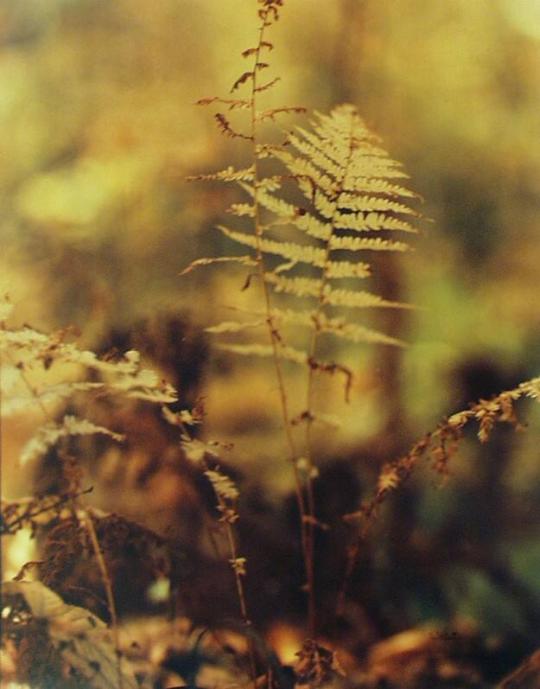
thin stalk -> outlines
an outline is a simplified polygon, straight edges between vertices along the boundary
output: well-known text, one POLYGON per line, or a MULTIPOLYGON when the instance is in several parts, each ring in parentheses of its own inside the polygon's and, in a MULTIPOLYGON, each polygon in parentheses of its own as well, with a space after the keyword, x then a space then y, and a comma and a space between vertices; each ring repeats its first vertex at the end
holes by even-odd
MULTIPOLYGON (((239 556, 234 531, 231 522, 225 519, 225 527, 231 563, 234 573, 241 614, 246 631, 249 654, 251 677, 255 687, 257 677, 255 656, 251 631, 252 623, 248 613, 245 591, 241 573, 236 565, 239 556)), ((222 497, 216 494, 220 506, 224 511, 226 507, 222 497)))
POLYGON ((107 606, 111 620, 111 629, 117 661, 117 670, 118 688, 123 689, 123 678, 121 664, 121 656, 119 640, 118 618, 113 594, 112 583, 106 563, 99 542, 92 518, 88 510, 82 509, 82 520, 87 531, 93 548, 105 591, 107 602, 107 606))
MULTIPOLYGON (((308 507, 308 513, 311 519, 307 520, 306 540, 307 544, 307 561, 312 569, 311 575, 312 587, 314 584, 314 531, 316 524, 316 516, 312 470, 313 442, 312 434, 315 367, 311 364, 316 358, 320 330, 318 319, 324 309, 324 294, 325 288, 328 283, 328 266, 332 249, 330 242, 339 214, 339 199, 344 190, 344 185, 354 149, 353 142, 353 126, 351 121, 349 152, 338 187, 336 194, 336 207, 331 222, 331 233, 326 243, 323 267, 316 307, 312 315, 314 323, 308 354, 308 373, 306 403, 305 451, 307 462, 307 470, 306 487, 308 507)), ((316 631, 314 622, 312 633, 313 637, 316 631)))
MULTIPOLYGON (((251 678, 255 689, 257 680, 255 654, 252 634, 251 633, 252 623, 249 615, 244 585, 241 572, 236 564, 239 558, 237 543, 233 527, 233 523, 238 517, 236 509, 228 505, 226 500, 212 483, 217 502, 218 509, 222 515, 221 523, 224 523, 229 553, 229 561, 234 573, 237 593, 241 617, 246 631, 246 635, 248 642, 248 651, 249 657, 251 678)), ((180 421, 178 425, 185 440, 189 441, 191 436, 185 423, 180 421)), ((206 461, 202 460, 202 465, 206 472, 210 469, 206 461)), ((217 546, 213 543, 218 552, 217 546)))
POLYGON ((257 267, 263 291, 269 337, 273 353, 274 365, 279 394, 283 425, 289 452, 289 460, 293 469, 296 499, 300 516, 301 537, 308 598, 308 623, 311 637, 314 633, 315 625, 314 589, 313 582, 313 565, 308 533, 310 510, 305 498, 303 481, 297 463, 298 456, 291 428, 290 416, 287 396, 281 362, 279 355, 279 335, 275 328, 271 311, 271 301, 270 292, 265 277, 265 272, 264 258, 261 246, 263 231, 260 215, 260 205, 258 199, 258 188, 260 181, 259 159, 257 148, 258 123, 257 112, 257 86, 258 66, 266 28, 268 25, 267 14, 262 13, 261 22, 256 50, 252 81, 251 106, 251 138, 253 150, 253 162, 254 172, 253 185, 254 225, 256 240, 256 257, 257 267))

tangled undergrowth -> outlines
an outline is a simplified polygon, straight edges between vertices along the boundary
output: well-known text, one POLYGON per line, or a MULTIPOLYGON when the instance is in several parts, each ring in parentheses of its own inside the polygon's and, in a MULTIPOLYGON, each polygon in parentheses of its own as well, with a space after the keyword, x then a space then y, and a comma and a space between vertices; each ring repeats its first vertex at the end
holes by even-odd
MULTIPOLYGON (((72 453, 81 449, 77 436, 98 433, 121 444, 123 437, 90 419, 64 415, 59 421, 47 420, 21 452, 21 462, 35 462, 55 445, 63 479, 63 491, 2 502, 2 536, 11 536, 27 528, 39 544, 39 560, 28 562, 3 591, 4 672, 15 679, 33 686, 165 686, 172 672, 186 678, 208 675, 214 681, 240 682, 263 681, 276 686, 348 684, 335 653, 311 638, 298 651, 298 661, 292 668, 282 665, 251 623, 243 582, 250 569, 238 546, 239 488, 221 468, 220 456, 231 448, 196 438, 192 430, 205 421, 202 407, 178 412, 170 411, 177 394, 148 369, 141 369, 134 351, 115 361, 105 361, 67 341, 66 332, 47 336, 29 328, 8 328, 6 300, 1 335, 4 381, 4 413, 15 413, 36 405, 48 420, 55 394, 63 399, 99 394, 141 399, 145 405, 159 405, 164 422, 176 430, 182 451, 211 486, 215 508, 212 517, 223 542, 217 547, 229 569, 238 600, 236 617, 215 628, 198 628, 186 618, 185 591, 178 596, 179 588, 195 586, 203 563, 174 537, 158 533, 117 513, 105 513, 85 503, 92 487, 86 485, 83 462, 72 453), (153 618, 160 641, 159 655, 152 646, 142 650, 136 637, 126 641, 127 628, 136 635, 139 625, 118 620, 117 606, 122 600, 131 601, 151 590, 166 605, 168 618, 153 618), (46 378, 63 366, 64 381, 50 384, 46 378), (181 642, 175 638, 178 624, 185 630, 181 642), (100 371, 100 381, 92 374, 100 371)), ((368 533, 385 500, 408 479, 421 459, 426 458, 432 469, 446 478, 467 424, 477 423, 480 442, 487 442, 496 424, 505 423, 520 428, 514 406, 522 397, 540 398, 540 379, 534 379, 450 417, 414 445, 408 454, 382 467, 372 499, 365 501, 357 512, 342 515, 348 523, 360 523, 357 540, 351 543, 339 603, 344 610, 349 605, 347 588, 368 533)), ((449 661, 441 652, 439 634, 432 630, 413 639, 414 660, 409 687, 414 685, 418 673, 434 672, 432 660, 440 655, 442 666, 449 661)), ((384 645, 354 677, 359 686, 374 686, 373 677, 390 673, 402 651, 385 658, 384 645)), ((469 676, 459 660, 450 672, 451 677, 469 676)), ((455 635, 461 645, 466 635, 455 635)))

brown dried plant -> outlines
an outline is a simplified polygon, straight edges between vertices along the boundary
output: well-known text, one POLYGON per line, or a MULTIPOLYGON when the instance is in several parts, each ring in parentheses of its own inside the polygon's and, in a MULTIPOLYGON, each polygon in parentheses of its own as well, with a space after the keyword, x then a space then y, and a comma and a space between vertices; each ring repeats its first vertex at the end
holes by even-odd
POLYGON ((186 411, 175 414, 164 406, 163 411, 165 419, 172 425, 178 427, 180 434, 180 441, 187 458, 192 462, 202 471, 212 487, 219 516, 218 521, 223 528, 225 533, 229 564, 234 575, 240 613, 248 643, 251 680, 255 683, 256 675, 255 651, 252 641, 252 623, 249 615, 243 579, 246 575, 247 562, 245 557, 241 556, 238 549, 237 536, 235 532, 235 525, 239 517, 237 505, 239 495, 239 491, 233 480, 223 472, 219 464, 219 458, 217 451, 221 445, 216 442, 205 442, 193 437, 188 428, 201 422, 203 417, 203 409, 194 409, 193 413, 186 411))
MULTIPOLYGON (((21 465, 34 463, 56 445, 75 436, 98 434, 107 436, 118 442, 124 440, 122 436, 88 419, 66 414, 59 422, 54 417, 54 410, 59 401, 73 400, 77 395, 105 395, 144 400, 148 402, 162 404, 175 401, 177 397, 173 388, 164 382, 152 371, 142 368, 138 352, 130 351, 117 361, 109 361, 68 341, 68 332, 63 332, 47 335, 27 326, 16 328, 7 326, 13 306, 5 296, 0 302, 0 339, 1 388, 0 429, 2 417, 34 407, 40 410, 44 421, 24 447, 19 460, 21 465), (51 382, 47 374, 61 365, 71 369, 62 382, 51 382), (101 374, 101 381, 92 379, 90 372, 101 374)), ((9 534, 28 525, 34 532, 39 523, 59 516, 64 512, 68 517, 72 516, 87 533, 104 588, 111 625, 117 670, 116 682, 119 689, 127 686, 119 650, 118 621, 110 576, 96 530, 94 511, 85 504, 83 498, 87 491, 81 489, 81 471, 67 458, 63 467, 67 485, 65 494, 58 496, 33 496, 25 500, 2 502, 2 533, 9 534)))
POLYGON ((384 502, 408 480, 422 459, 429 461, 431 468, 441 476, 445 482, 448 477, 450 461, 459 449, 459 443, 463 439, 465 427, 472 423, 478 423, 477 437, 481 443, 487 443, 496 425, 502 423, 509 424, 519 431, 523 428, 518 419, 515 409, 515 403, 522 398, 534 399, 540 402, 540 376, 527 381, 488 400, 483 399, 471 405, 470 409, 458 412, 441 422, 435 430, 426 434, 416 442, 406 454, 382 466, 373 496, 362 504, 359 510, 343 516, 346 521, 359 526, 357 539, 349 550, 345 575, 338 602, 338 613, 343 612, 345 604, 345 595, 359 557, 362 545, 375 521, 384 502))

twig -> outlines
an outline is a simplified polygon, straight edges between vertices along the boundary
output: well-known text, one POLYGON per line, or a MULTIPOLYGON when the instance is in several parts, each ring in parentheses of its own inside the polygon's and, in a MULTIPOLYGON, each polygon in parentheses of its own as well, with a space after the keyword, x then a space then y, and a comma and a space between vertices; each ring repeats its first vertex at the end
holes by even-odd
POLYGON ((260 174, 258 150, 258 130, 257 95, 260 91, 258 84, 258 65, 262 48, 266 44, 264 38, 266 28, 277 19, 276 9, 260 9, 261 21, 257 46, 254 52, 254 67, 251 82, 251 137, 253 149, 253 163, 254 169, 253 184, 254 224, 256 240, 256 261, 264 298, 267 328, 272 349, 275 372, 278 388, 284 432, 289 450, 289 461, 293 470, 296 497, 300 518, 300 526, 303 558, 307 581, 308 609, 308 621, 310 634, 314 634, 314 602, 313 569, 309 534, 311 528, 306 521, 306 516, 311 515, 309 504, 304 494, 304 484, 297 464, 298 454, 292 433, 290 415, 279 350, 281 336, 276 330, 273 319, 270 291, 265 276, 266 272, 262 247, 263 228, 260 217, 260 204, 258 198, 258 189, 260 181, 260 174))
POLYGON ((123 677, 121 663, 121 653, 119 641, 119 636, 118 621, 111 580, 91 515, 88 510, 83 509, 79 512, 84 525, 87 530, 96 558, 97 563, 100 571, 107 599, 107 606, 110 617, 113 642, 117 659, 117 667, 118 689, 123 689, 123 677))

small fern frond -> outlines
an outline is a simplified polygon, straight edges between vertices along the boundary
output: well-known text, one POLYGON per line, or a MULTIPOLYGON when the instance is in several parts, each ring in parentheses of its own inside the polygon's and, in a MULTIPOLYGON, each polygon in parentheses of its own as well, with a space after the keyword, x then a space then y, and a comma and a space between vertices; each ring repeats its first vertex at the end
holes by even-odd
POLYGON ((311 196, 315 210, 324 218, 330 221, 333 226, 336 217, 337 205, 336 200, 330 199, 323 192, 304 180, 298 180, 298 185, 302 192, 309 198, 311 196))
POLYGON ((287 142, 291 144, 297 151, 310 159, 325 173, 334 178, 338 178, 341 173, 341 166, 339 160, 339 156, 336 156, 337 159, 331 157, 328 153, 324 144, 315 133, 310 132, 298 127, 297 130, 303 139, 293 133, 288 136, 287 142))
POLYGON ((301 114, 306 112, 306 108, 299 106, 288 106, 286 107, 281 107, 269 109, 258 113, 256 117, 257 121, 262 122, 269 119, 274 121, 277 115, 284 114, 301 114))
POLYGON ((258 238, 249 234, 233 230, 221 225, 217 228, 229 238, 239 243, 261 251, 265 254, 271 254, 280 256, 289 260, 301 263, 306 263, 318 267, 323 267, 326 255, 324 249, 305 245, 262 238, 258 238))
POLYGON ((252 104, 250 99, 226 99, 218 97, 206 97, 208 98, 199 99, 196 103, 196 105, 210 105, 215 103, 218 104, 227 105, 229 110, 242 109, 249 109, 252 104))
POLYGON ((410 249, 406 243, 378 238, 363 238, 348 236, 334 236, 330 237, 329 246, 330 250, 345 250, 354 252, 359 251, 393 251, 404 252, 410 249))
POLYGON ((243 139, 249 141, 253 141, 252 136, 243 133, 235 130, 226 116, 222 113, 216 113, 214 116, 219 129, 224 135, 230 138, 238 138, 243 139))
POLYGON ((231 333, 236 333, 245 330, 258 327, 264 325, 266 321, 263 319, 261 320, 245 322, 231 321, 226 321, 216 325, 205 328, 206 331, 214 334, 231 333))
POLYGON ((43 455, 62 438, 70 437, 78 435, 85 435, 100 434, 108 436, 119 442, 123 440, 124 436, 113 432, 109 429, 95 424, 86 419, 79 419, 73 416, 66 415, 60 423, 52 422, 46 424, 40 427, 36 433, 23 448, 19 459, 21 466, 32 462, 43 455))
POLYGON ((520 384, 519 388, 520 394, 540 401, 540 376, 520 384))
POLYGON ((274 86, 274 85, 280 81, 280 77, 277 77, 261 85, 256 87, 254 90, 255 93, 260 93, 268 90, 274 86))
POLYGON ((359 232, 386 230, 393 231, 402 231, 416 234, 417 230, 408 222, 389 215, 385 212, 373 212, 363 213, 361 212, 343 213, 340 208, 340 215, 335 224, 336 229, 346 229, 359 232))
POLYGON ((323 314, 315 317, 312 310, 282 309, 272 309, 272 317, 275 322, 312 328, 321 333, 329 333, 354 343, 370 343, 389 344, 399 346, 404 346, 403 342, 372 329, 353 323, 348 322, 343 318, 330 318, 323 314))
MULTIPOLYGON (((365 195, 347 194, 343 193, 340 198, 340 208, 349 210, 355 212, 359 212, 368 213, 374 211, 392 212, 404 215, 412 215, 418 217, 418 213, 406 205, 388 198, 365 195)), ((355 220, 359 220, 358 216, 355 216, 355 220)))
MULTIPOLYGON (((220 344, 219 349, 244 356, 270 357, 274 357, 274 351, 272 345, 251 344, 247 345, 237 344, 220 344)), ((282 346, 278 346, 278 355, 280 359, 303 365, 307 364, 308 358, 306 353, 290 346, 282 346)))
POLYGON ((275 150, 274 156, 286 165, 291 174, 298 179, 305 179, 309 181, 308 187, 301 187, 309 201, 312 197, 312 192, 314 187, 325 192, 330 198, 335 194, 337 189, 335 179, 321 171, 312 160, 308 158, 296 157, 288 152, 283 150, 275 150))
POLYGON ((286 277, 279 275, 274 272, 269 272, 265 274, 265 281, 269 283, 273 286, 275 292, 295 295, 300 298, 305 297, 317 297, 320 291, 320 279, 304 277, 286 277))
POLYGON ((371 274, 371 269, 369 263, 359 262, 354 263, 349 261, 329 261, 327 265, 327 276, 329 279, 350 278, 368 278, 371 274))
POLYGON ((361 184, 364 179, 382 178, 387 179, 409 179, 409 175, 401 170, 399 164, 390 160, 386 161, 372 156, 360 155, 356 161, 352 162, 349 168, 346 181, 346 185, 354 189, 357 179, 361 184))
POLYGON ((197 259, 187 266, 184 270, 180 272, 180 275, 184 275, 199 267, 216 264, 217 263, 238 263, 245 266, 256 266, 256 260, 250 256, 245 255, 243 256, 224 256, 209 258, 203 258, 197 259))
POLYGON ((227 210, 228 213, 240 217, 248 217, 253 218, 255 217, 256 209, 253 204, 243 203, 235 203, 230 206, 227 210))
POLYGON ((351 308, 370 308, 374 307, 391 308, 412 308, 408 304, 386 300, 379 295, 365 291, 358 291, 342 289, 334 289, 326 285, 322 294, 322 302, 327 305, 348 307, 351 308))
MULTIPOLYGON (((322 221, 313 215, 307 212, 305 208, 297 206, 267 192, 266 190, 259 188, 257 195, 258 203, 265 209, 270 211, 278 217, 272 224, 274 225, 285 224, 291 224, 315 239, 326 240, 330 237, 332 230, 331 224, 322 221)), ((249 193, 253 194, 253 190, 246 185, 242 185, 249 193)))
POLYGON ((254 175, 254 167, 252 166, 238 170, 231 166, 213 173, 200 175, 190 176, 186 179, 189 181, 211 181, 234 182, 252 182, 254 175))
POLYGON ((320 332, 330 333, 336 336, 357 344, 361 343, 382 344, 398 346, 404 346, 403 342, 395 338, 390 337, 382 333, 355 323, 351 323, 341 318, 328 318, 322 315, 317 322, 317 326, 320 332))
MULTIPOLYGON (((385 181, 386 179, 370 177, 357 177, 354 181, 354 193, 381 194, 387 195, 390 197, 413 198, 418 198, 418 195, 405 187, 385 181)), ((344 199, 348 195, 344 193, 344 199)))

